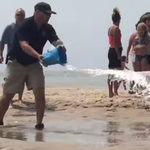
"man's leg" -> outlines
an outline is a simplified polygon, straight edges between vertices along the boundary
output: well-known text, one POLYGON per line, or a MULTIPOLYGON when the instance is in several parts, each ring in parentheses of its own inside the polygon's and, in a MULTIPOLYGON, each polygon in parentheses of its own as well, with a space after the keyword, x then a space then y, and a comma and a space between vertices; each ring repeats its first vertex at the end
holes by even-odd
POLYGON ((37 128, 41 129, 39 128, 44 128, 43 124, 42 123, 44 115, 45 109, 45 92, 44 88, 40 88, 36 90, 33 90, 35 97, 36 112, 36 115, 37 119, 36 117, 37 123, 36 128, 39 129, 37 128))
POLYGON ((111 76, 113 75, 108 75, 108 79, 107 80, 109 93, 109 98, 113 97, 114 96, 113 89, 113 81, 111 81, 113 77, 111 76))
POLYGON ((28 89, 32 89, 35 97, 36 112, 37 118, 37 123, 35 127, 37 129, 42 129, 44 128, 44 124, 42 124, 45 108, 45 80, 43 72, 43 68, 42 67, 39 63, 37 63, 30 65, 28 68, 28 74, 27 87, 28 89))
POLYGON ((0 125, 3 125, 3 119, 5 114, 8 109, 9 105, 13 98, 15 94, 8 94, 4 93, 0 101, 0 125))
POLYGON ((0 121, 2 126, 3 124, 3 119, 6 112, 12 99, 16 93, 18 93, 22 88, 24 81, 23 70, 21 65, 15 62, 11 61, 9 61, 7 65, 6 72, 6 74, 3 86, 3 95, 0 102, 0 121))
POLYGON ((24 86, 20 91, 18 94, 18 102, 19 100, 22 104, 23 102, 22 97, 25 85, 24 86))

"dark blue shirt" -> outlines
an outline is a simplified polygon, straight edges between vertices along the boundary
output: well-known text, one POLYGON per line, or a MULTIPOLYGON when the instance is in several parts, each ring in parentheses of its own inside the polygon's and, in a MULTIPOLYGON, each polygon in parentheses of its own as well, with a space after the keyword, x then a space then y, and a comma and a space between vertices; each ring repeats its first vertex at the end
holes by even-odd
POLYGON ((14 23, 11 24, 7 26, 6 27, 3 32, 1 39, 1 41, 0 41, 3 45, 7 44, 7 54, 9 52, 12 46, 15 33, 17 30, 19 26, 14 23))
POLYGON ((54 28, 49 24, 44 25, 39 29, 34 19, 34 17, 32 17, 25 19, 25 20, 18 29, 15 34, 12 48, 8 54, 8 59, 12 59, 12 58, 17 60, 17 62, 25 66, 32 64, 40 60, 31 56, 24 52, 21 47, 19 43, 19 41, 25 41, 35 50, 40 54, 42 54, 43 50, 43 49, 48 39, 51 43, 58 40, 59 39, 56 33, 54 28))

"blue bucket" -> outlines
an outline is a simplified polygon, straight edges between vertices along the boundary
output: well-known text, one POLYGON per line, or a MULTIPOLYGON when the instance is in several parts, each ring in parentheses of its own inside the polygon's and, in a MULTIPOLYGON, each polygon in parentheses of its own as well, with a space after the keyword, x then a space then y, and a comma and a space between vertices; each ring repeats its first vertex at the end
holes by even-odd
POLYGON ((48 51, 48 52, 44 54, 44 58, 42 59, 45 64, 48 65, 53 65, 58 64, 63 65, 67 63, 67 58, 66 53, 61 50, 61 48, 63 47, 59 46, 58 47, 50 51, 48 51))

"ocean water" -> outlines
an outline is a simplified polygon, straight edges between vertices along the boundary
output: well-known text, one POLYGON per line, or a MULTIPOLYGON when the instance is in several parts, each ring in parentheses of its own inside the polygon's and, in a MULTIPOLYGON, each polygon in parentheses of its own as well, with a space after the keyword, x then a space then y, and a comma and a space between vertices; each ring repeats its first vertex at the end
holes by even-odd
POLYGON ((77 86, 92 87, 100 88, 100 89, 108 87, 107 86, 107 75, 96 76, 81 72, 71 71, 46 71, 44 72, 45 76, 46 85, 73 85, 77 86))
MULTIPOLYGON (((60 70, 44 70, 46 87, 47 86, 54 86, 56 85, 69 86, 88 87, 90 87, 102 89, 106 89, 107 87, 107 78, 109 73, 115 77, 114 79, 121 80, 119 79, 124 80, 128 83, 134 80, 135 82, 136 83, 142 86, 146 87, 145 94, 146 92, 150 93, 150 72, 139 72, 118 70, 100 69, 79 69, 74 67, 70 65, 68 65, 61 68, 66 69, 64 70, 58 71, 60 70)), ((3 81, 5 74, 5 68, 1 68, 0 71, 0 83, 3 83, 3 81)), ((128 87, 126 88, 129 88, 129 85, 127 85, 128 87)))
MULTIPOLYGON (((45 82, 47 86, 62 85, 67 86, 71 85, 75 86, 92 87, 101 88, 101 89, 106 87, 107 85, 107 76, 105 75, 100 76, 96 77, 95 77, 92 75, 85 73, 73 71, 65 70, 67 71, 44 71, 45 77, 45 82)), ((4 74, 5 76, 4 71, 0 71, 0 82, 1 84, 3 82, 4 74)))

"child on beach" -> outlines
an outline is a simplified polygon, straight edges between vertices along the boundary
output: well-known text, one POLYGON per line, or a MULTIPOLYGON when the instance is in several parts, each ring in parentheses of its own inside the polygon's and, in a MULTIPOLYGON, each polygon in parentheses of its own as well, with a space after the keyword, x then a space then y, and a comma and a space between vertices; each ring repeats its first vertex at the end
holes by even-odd
MULTIPOLYGON (((121 56, 121 69, 124 70, 129 70, 129 69, 126 65, 126 56, 121 56)), ((124 80, 122 80, 119 82, 118 89, 121 83, 122 81, 123 83, 124 90, 126 90, 126 81, 124 80)))
POLYGON ((121 69, 123 70, 128 69, 126 70, 130 70, 126 65, 126 56, 121 56, 121 69))
MULTIPOLYGON (((126 58, 127 60, 126 56, 122 56, 121 59, 121 66, 122 70, 130 70, 126 65, 126 58)), ((136 82, 132 81, 130 83, 130 88, 128 93, 131 94, 135 94, 135 91, 134 93, 133 89, 135 85, 135 83, 136 82)), ((123 83, 124 90, 128 89, 126 87, 126 82, 127 81, 124 80, 120 81, 120 82, 119 86, 121 83, 122 81, 123 83)))

